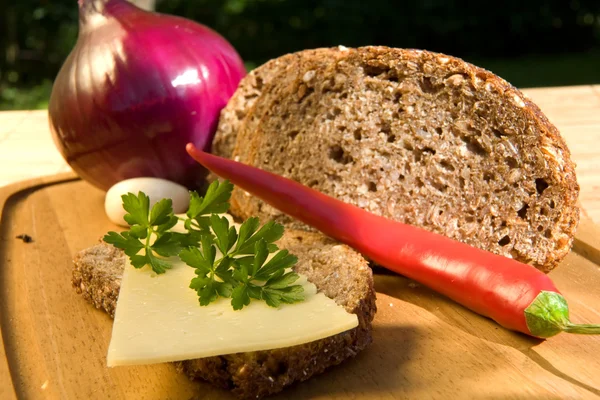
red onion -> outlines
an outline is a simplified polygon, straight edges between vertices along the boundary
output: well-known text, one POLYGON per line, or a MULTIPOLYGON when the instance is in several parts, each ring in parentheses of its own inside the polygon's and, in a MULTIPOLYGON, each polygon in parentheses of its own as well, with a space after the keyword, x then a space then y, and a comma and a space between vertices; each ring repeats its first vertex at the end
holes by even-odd
POLYGON ((55 81, 49 104, 50 125, 56 145, 67 162, 83 179, 104 190, 121 180, 143 176, 163 178, 196 188, 203 179, 204 171, 185 151, 186 142, 193 142, 198 148, 209 149, 220 113, 245 73, 243 62, 233 47, 221 36, 207 27, 183 18, 144 11, 124 0, 79 0, 80 31, 76 45, 62 67, 55 81))

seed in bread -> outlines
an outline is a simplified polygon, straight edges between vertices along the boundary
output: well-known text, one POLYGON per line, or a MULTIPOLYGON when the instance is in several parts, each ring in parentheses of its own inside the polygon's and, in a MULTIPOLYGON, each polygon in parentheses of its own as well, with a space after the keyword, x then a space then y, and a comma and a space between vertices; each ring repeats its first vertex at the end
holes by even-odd
MULTIPOLYGON (((579 217, 576 202, 579 190, 568 148, 557 130, 534 104, 515 88, 494 74, 453 57, 431 52, 380 47, 366 47, 319 53, 313 57, 298 58, 261 90, 239 126, 233 158, 287 177, 380 215, 427 229, 486 250, 525 262, 545 271, 552 269, 569 252, 579 217)), ((231 212, 242 218, 255 215, 301 228, 305 227, 237 188, 233 192, 231 212)))
MULTIPOLYGON (((340 334, 302 345, 272 350, 241 353, 176 362, 176 367, 192 379, 204 380, 223 388, 231 390, 240 398, 257 398, 276 393, 295 382, 301 382, 355 355, 371 343, 371 325, 376 309, 372 273, 363 257, 345 245, 341 245, 320 234, 301 231, 286 230, 278 245, 299 257, 295 270, 304 275, 321 291, 348 311, 357 315, 359 322, 358 327, 340 334)), ((75 289, 87 300, 113 317, 120 287, 122 273, 127 259, 122 251, 102 242, 79 253, 75 258, 72 282, 75 289)))

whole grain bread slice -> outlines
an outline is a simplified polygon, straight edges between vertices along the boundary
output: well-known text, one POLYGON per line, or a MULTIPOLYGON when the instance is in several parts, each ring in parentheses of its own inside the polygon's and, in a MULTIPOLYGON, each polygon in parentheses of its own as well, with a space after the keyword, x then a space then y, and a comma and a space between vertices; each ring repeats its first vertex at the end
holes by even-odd
MULTIPOLYGON (((371 325, 376 309, 372 272, 364 258, 353 250, 320 234, 302 231, 287 230, 278 245, 298 256, 298 262, 294 270, 305 275, 319 290, 358 317, 359 325, 354 329, 326 338, 302 345, 266 351, 249 352, 182 361, 173 364, 191 379, 204 380, 222 388, 230 390, 240 398, 255 399, 279 392, 293 383, 304 381, 317 374, 354 356, 372 342, 371 325)), ((86 300, 114 317, 123 270, 126 264, 126 257, 122 251, 102 242, 77 254, 74 260, 72 283, 75 289, 86 300)))
MULTIPOLYGON (((233 158, 287 177, 377 214, 439 233, 480 248, 528 263, 544 271, 552 269, 569 252, 579 218, 576 202, 579 189, 569 151, 558 131, 532 102, 510 84, 490 72, 456 58, 432 52, 381 47, 366 47, 355 49, 343 48, 295 59, 274 79, 262 88, 261 93, 247 110, 237 132, 233 158)), ((308 228, 236 188, 231 199, 233 214, 243 218, 254 215, 304 229, 308 228)))

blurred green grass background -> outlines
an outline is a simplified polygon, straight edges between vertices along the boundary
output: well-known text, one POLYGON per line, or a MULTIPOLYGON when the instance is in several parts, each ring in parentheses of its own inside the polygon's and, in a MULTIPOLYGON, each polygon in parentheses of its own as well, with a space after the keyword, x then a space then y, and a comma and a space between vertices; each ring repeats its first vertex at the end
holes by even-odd
MULTIPOLYGON (((427 49, 457 56, 494 72, 518 87, 562 86, 600 83, 600 0, 558 0, 536 1, 509 0, 492 4, 463 0, 424 0, 419 2, 340 0, 156 0, 156 10, 193 19, 218 31, 236 47, 250 69, 271 58, 302 49, 343 44, 347 46, 376 45, 427 49)), ((77 0, 21 0, 10 5, 3 1, 0 6, 0 110, 46 108, 54 77, 75 43, 78 29, 77 0)))

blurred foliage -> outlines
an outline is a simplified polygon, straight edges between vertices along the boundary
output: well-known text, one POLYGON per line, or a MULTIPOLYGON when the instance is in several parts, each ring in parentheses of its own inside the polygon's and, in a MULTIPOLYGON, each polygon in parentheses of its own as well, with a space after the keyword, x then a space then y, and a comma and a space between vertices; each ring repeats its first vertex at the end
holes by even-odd
MULTIPOLYGON (((210 26, 231 41, 250 67, 282 54, 307 48, 339 45, 356 46, 373 44, 428 49, 458 56, 489 69, 520 87, 593 83, 600 83, 600 0, 552 0, 540 1, 506 0, 491 8, 487 3, 468 0, 425 0, 419 1, 345 0, 157 0, 157 11, 183 16, 210 26)), ((52 80, 76 41, 77 27, 77 0, 20 0, 11 4, 0 2, 0 109, 37 108, 47 105, 52 80)))
POLYGON ((470 56, 507 57, 531 53, 552 53, 584 51, 600 45, 600 2, 596 0, 554 0, 538 1, 506 0, 491 8, 486 2, 467 0, 425 0, 419 1, 353 0, 227 0, 223 1, 203 0, 167 0, 158 3, 158 11, 181 15, 206 23, 225 35, 240 51, 244 58, 263 61, 283 53, 314 47, 343 44, 347 46, 356 46, 373 44, 433 50, 463 57, 470 56))
POLYGON ((12 109, 16 110, 33 109, 43 109, 47 108, 52 87, 52 82, 48 79, 44 79, 42 83, 35 85, 29 85, 21 87, 14 85, 8 85, 0 88, 0 110, 8 110, 12 109))
POLYGON ((77 4, 75 0, 20 0, 16 2, 0 2, 0 83, 0 109, 18 109, 43 108, 47 106, 52 83, 61 65, 76 41, 78 26, 77 20, 78 16, 77 4))

